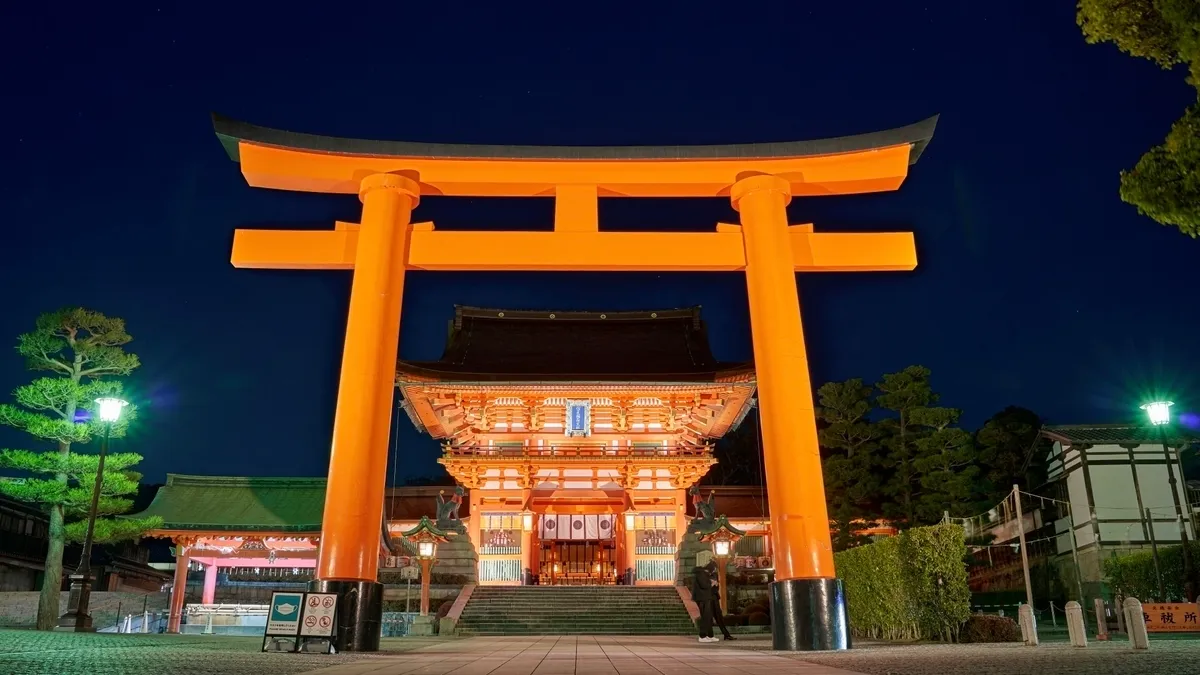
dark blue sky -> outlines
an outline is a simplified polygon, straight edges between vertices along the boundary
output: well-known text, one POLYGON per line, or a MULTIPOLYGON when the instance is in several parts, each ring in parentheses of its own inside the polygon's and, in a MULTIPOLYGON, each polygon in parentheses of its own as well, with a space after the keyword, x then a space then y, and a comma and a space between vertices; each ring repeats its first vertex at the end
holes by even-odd
MULTIPOLYGON (((125 448, 144 453, 147 479, 160 481, 166 472, 268 475, 325 474, 349 284, 348 273, 234 270, 228 263, 232 231, 239 226, 331 227, 334 219, 356 220, 360 207, 352 196, 301 195, 248 188, 211 133, 210 110, 264 125, 322 134, 422 141, 535 144, 686 144, 794 140, 868 132, 942 114, 935 138, 899 193, 794 201, 791 218, 831 231, 915 230, 921 265, 915 273, 805 276, 800 278, 814 381, 877 376, 915 362, 931 367, 944 404, 962 408, 971 427, 1008 404, 1023 405, 1058 423, 1123 421, 1133 416, 1143 390, 1161 386, 1183 403, 1197 400, 1195 266, 1200 244, 1140 216, 1117 198, 1118 173, 1157 143, 1195 95, 1182 75, 1082 41, 1070 2, 931 0, 865 3, 777 3, 769 10, 724 2, 640 3, 628 7, 477 3, 280 4, 273 12, 243 2, 234 13, 212 6, 31 4, 0 10, 0 60, 5 63, 0 204, 6 238, 0 248, 0 342, 12 342, 43 311, 78 304, 125 318, 144 364, 133 382, 144 415, 125 448)), ((748 360, 751 354, 744 284, 741 275, 409 274, 403 314, 401 358, 436 359, 455 303, 521 308, 624 309, 704 305, 714 350, 722 360, 748 360)), ((428 200, 415 214, 444 228, 546 228, 551 223, 551 200, 428 200)), ((726 200, 664 202, 602 201, 602 228, 706 230, 734 216, 726 200)), ((398 477, 433 474, 437 447, 400 418, 398 477)), ((28 381, 19 357, 0 358, 0 390, 28 381)), ((23 435, 0 429, 0 446, 27 447, 23 435)))

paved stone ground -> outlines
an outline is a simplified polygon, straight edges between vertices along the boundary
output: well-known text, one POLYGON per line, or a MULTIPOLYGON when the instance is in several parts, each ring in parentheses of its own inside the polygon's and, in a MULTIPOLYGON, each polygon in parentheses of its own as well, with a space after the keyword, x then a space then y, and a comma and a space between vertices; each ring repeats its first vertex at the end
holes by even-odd
POLYGON ((772 653, 768 637, 746 636, 732 643, 698 644, 693 638, 609 636, 481 637, 466 639, 410 638, 385 639, 381 654, 315 655, 259 653, 261 639, 215 636, 135 635, 51 633, 0 629, 0 675, 244 675, 290 675, 300 673, 335 675, 813 675, 825 674, 920 675, 1066 674, 1147 673, 1166 675, 1195 673, 1200 659, 1200 638, 1154 639, 1148 652, 1133 653, 1126 642, 1092 643, 1082 650, 1057 641, 1032 649, 1019 644, 985 645, 917 645, 859 644, 853 651, 837 653, 772 653))
MULTIPOLYGON (((275 654, 260 653, 261 638, 216 636, 83 634, 0 629, 0 675, 238 675, 244 673, 256 675, 288 675, 305 672, 335 664, 345 664, 376 657, 363 655, 275 654)), ((386 648, 394 652, 420 648, 434 641, 414 639, 409 640, 385 639, 386 648)))
POLYGON ((1090 642, 1087 648, 1075 648, 1064 642, 1044 643, 1036 648, 1017 643, 969 645, 945 645, 939 644, 905 645, 871 644, 842 653, 788 654, 791 659, 873 675, 1008 675, 1012 674, 1099 675, 1110 673, 1152 673, 1156 675, 1194 674, 1200 659, 1200 638, 1188 639, 1156 639, 1151 641, 1150 650, 1137 652, 1129 648, 1127 639, 1114 642, 1090 642))
POLYGON ((313 675, 855 675, 834 667, 806 663, 764 650, 732 648, 735 643, 699 644, 695 638, 659 636, 653 637, 617 636, 506 636, 502 637, 478 637, 430 645, 397 657, 365 660, 314 671, 313 675))

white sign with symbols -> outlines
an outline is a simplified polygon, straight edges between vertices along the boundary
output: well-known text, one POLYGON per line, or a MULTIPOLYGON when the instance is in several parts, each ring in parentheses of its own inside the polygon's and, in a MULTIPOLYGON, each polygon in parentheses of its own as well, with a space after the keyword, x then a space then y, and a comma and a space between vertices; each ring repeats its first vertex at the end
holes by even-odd
POLYGON ((420 568, 414 565, 410 565, 405 567, 401 568, 400 572, 402 580, 412 581, 420 579, 420 568))
POLYGON ((304 593, 296 592, 273 592, 271 600, 271 604, 265 634, 269 636, 293 636, 297 634, 301 619, 301 607, 303 603, 304 593))
POLYGON ((306 593, 300 628, 300 637, 329 637, 333 634, 336 612, 337 595, 329 593, 306 593))

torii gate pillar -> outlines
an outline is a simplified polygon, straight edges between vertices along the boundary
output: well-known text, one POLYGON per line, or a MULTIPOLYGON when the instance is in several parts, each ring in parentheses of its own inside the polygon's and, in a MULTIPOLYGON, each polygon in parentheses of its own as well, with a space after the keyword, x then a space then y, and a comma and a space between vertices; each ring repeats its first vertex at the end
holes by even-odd
POLYGON ((318 563, 313 591, 339 593, 337 644, 342 651, 376 651, 380 642, 383 587, 378 581, 380 524, 388 459, 388 443, 394 393, 394 365, 398 354, 399 329, 411 211, 419 203, 419 185, 411 177, 395 174, 371 174, 360 182, 359 197, 363 204, 340 375, 318 563))
POLYGON ((746 258, 746 275, 762 433, 765 479, 769 500, 776 580, 771 585, 774 645, 777 650, 844 649, 849 647, 848 619, 841 582, 835 577, 829 519, 826 505, 812 391, 806 353, 786 208, 791 199, 789 182, 773 175, 741 176, 731 189, 731 202, 740 215, 746 258))
POLYGON ((776 581, 771 590, 774 648, 789 650, 848 649, 849 631, 844 594, 835 572, 795 272, 912 270, 917 264, 912 233, 818 233, 809 225, 788 226, 786 207, 792 196, 854 194, 897 189, 932 136, 937 117, 903 128, 838 139, 736 146, 604 148, 445 145, 332 138, 282 132, 215 117, 216 132, 250 185, 275 189, 360 195, 362 223, 339 223, 330 231, 237 230, 230 261, 245 268, 354 270, 315 589, 339 593, 338 650, 375 651, 379 646, 382 591, 376 577, 404 277, 406 269, 453 271, 745 271, 759 390, 776 581), (420 195, 555 198, 555 231, 437 231, 431 223, 409 223, 420 195), (598 197, 728 197, 739 214, 741 225, 718 224, 715 232, 605 232, 598 227, 598 197))

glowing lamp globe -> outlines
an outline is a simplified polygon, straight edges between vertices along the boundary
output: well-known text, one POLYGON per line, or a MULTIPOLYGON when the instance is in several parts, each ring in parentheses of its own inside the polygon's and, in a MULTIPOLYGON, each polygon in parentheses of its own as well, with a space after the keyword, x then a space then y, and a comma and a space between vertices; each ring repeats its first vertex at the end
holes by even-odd
POLYGON ((534 514, 528 510, 521 513, 522 521, 522 528, 524 532, 532 532, 533 526, 534 514))
POLYGON ((1170 408, 1174 403, 1170 401, 1157 401, 1144 404, 1140 407, 1147 412, 1151 424, 1156 426, 1170 423, 1170 408))
POLYGON ((105 397, 96 399, 98 417, 102 422, 110 423, 118 421, 124 407, 129 403, 119 398, 109 397, 105 397))
POLYGON ((714 554, 718 557, 726 557, 730 555, 731 542, 727 540, 716 540, 714 543, 714 554))
POLYGON ((433 557, 434 553, 434 542, 420 542, 418 546, 418 552, 421 557, 433 557))
POLYGON ((624 516, 625 528, 628 531, 632 531, 635 529, 637 512, 633 510, 625 512, 624 516))

